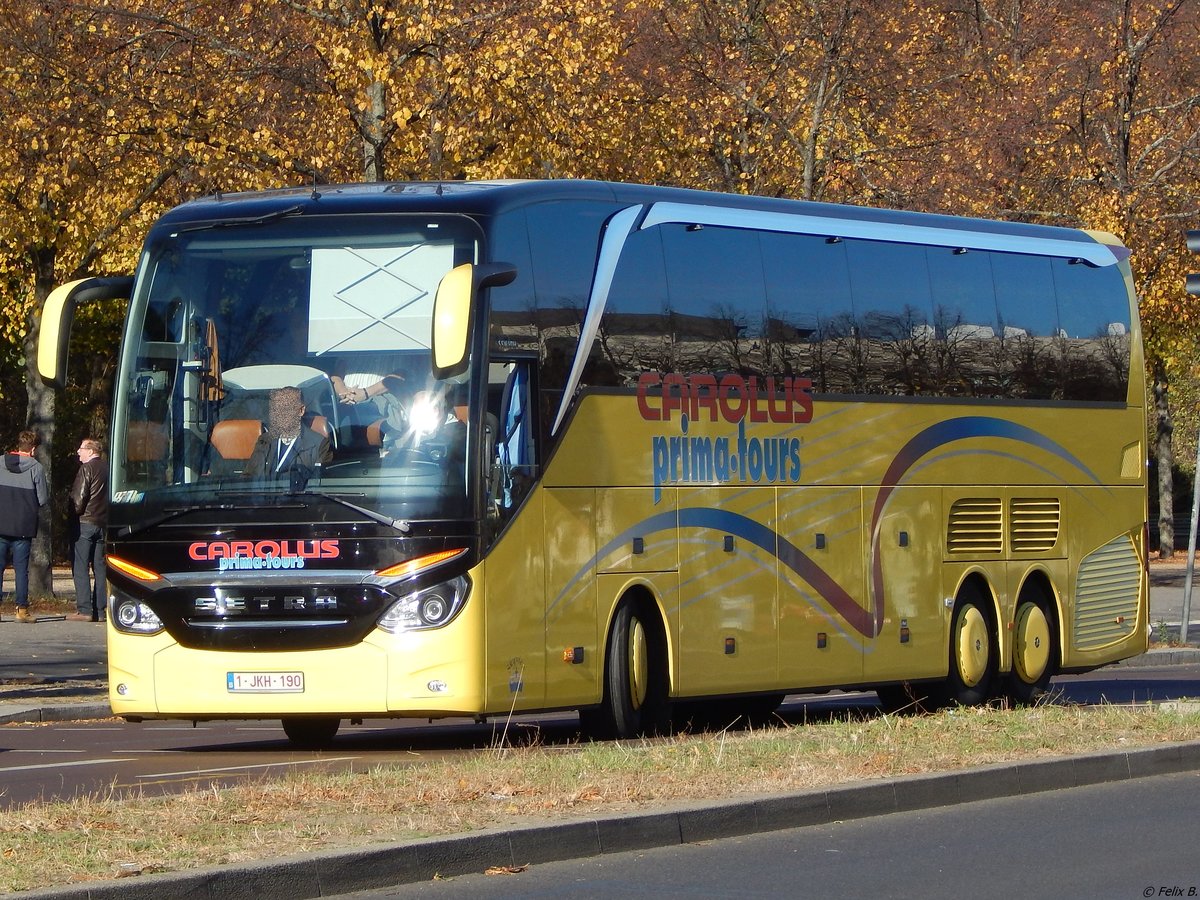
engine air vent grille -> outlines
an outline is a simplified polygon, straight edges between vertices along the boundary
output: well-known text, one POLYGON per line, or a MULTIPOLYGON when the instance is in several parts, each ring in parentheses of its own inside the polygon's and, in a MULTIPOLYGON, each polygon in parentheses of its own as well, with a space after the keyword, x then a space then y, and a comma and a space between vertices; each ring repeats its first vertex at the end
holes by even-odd
POLYGON ((1142 567, 1136 547, 1128 536, 1121 536, 1088 555, 1081 563, 1076 580, 1075 595, 1076 612, 1073 637, 1076 648, 1084 650, 1095 649, 1128 637, 1134 629, 1138 620, 1142 567))
POLYGON ((1014 498, 1010 505, 1010 548, 1013 553, 1037 553, 1051 551, 1057 543, 1061 524, 1061 506, 1058 498, 1014 498))
POLYGON ((963 498, 953 502, 949 515, 947 531, 947 551, 952 554, 979 554, 1000 553, 1003 548, 1002 505, 1000 498, 963 498))

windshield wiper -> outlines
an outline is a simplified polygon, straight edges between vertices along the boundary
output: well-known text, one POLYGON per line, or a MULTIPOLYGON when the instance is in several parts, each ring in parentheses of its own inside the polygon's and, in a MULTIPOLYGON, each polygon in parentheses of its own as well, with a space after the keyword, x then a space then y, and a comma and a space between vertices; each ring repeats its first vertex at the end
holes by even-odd
POLYGON ((291 207, 254 217, 233 218, 185 226, 178 229, 175 233, 179 234, 234 227, 261 225, 290 216, 303 214, 305 208, 299 204, 291 207))
POLYGON ((233 507, 229 504, 218 504, 198 504, 166 510, 158 515, 132 525, 125 526, 117 531, 116 537, 122 539, 145 530, 165 523, 190 513, 209 510, 228 509, 233 507))
POLYGON ((394 528, 404 534, 409 534, 411 530, 411 523, 407 520, 394 518, 351 502, 341 497, 326 492, 305 490, 305 491, 288 494, 288 496, 307 497, 314 497, 327 500, 356 512, 378 523, 394 528))
MULTIPOLYGON (((395 529, 404 534, 411 533, 411 524, 408 520, 394 518, 366 507, 361 506, 336 495, 320 491, 303 490, 278 493, 257 488, 247 487, 243 489, 225 489, 219 493, 224 497, 244 497, 268 495, 277 498, 305 500, 316 498, 326 500, 351 510, 373 521, 395 529)), ((168 521, 190 512, 221 509, 227 510, 239 508, 239 504, 226 502, 213 504, 199 504, 183 508, 172 509, 157 517, 121 530, 117 536, 123 537, 168 521)))

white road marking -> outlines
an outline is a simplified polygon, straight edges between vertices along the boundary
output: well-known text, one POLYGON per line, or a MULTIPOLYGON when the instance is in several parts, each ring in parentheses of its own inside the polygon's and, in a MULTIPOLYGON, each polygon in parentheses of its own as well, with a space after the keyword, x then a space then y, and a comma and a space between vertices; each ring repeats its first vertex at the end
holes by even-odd
POLYGON ((200 776, 228 772, 244 771, 253 769, 274 768, 281 766, 292 766, 357 760, 361 758, 356 756, 347 757, 333 757, 302 760, 282 761, 271 763, 184 771, 148 774, 138 778, 159 778, 189 776, 200 776))
POLYGON ((132 758, 106 758, 93 760, 69 762, 61 762, 39 765, 16 766, 0 768, 0 775, 10 772, 35 770, 94 765, 101 765, 134 761, 132 758))
POLYGON ((9 748, 4 752, 11 753, 24 753, 26 754, 33 753, 41 755, 58 753, 65 754, 81 754, 87 752, 85 749, 49 749, 27 748, 9 748))

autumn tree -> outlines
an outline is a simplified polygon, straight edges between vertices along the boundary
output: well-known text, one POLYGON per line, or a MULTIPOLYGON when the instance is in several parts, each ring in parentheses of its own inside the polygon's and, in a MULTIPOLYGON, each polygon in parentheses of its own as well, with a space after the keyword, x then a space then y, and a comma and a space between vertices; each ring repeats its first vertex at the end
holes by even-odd
POLYGON ((1046 58, 1053 63, 1041 82, 1051 87, 1048 105, 1052 127, 1035 163, 1043 205, 1054 205, 1068 224, 1115 232, 1131 248, 1137 290, 1141 299, 1146 352, 1153 387, 1155 452, 1159 477, 1159 554, 1168 557, 1174 552, 1172 480, 1174 416, 1168 400, 1171 380, 1193 374, 1195 337, 1200 327, 1200 315, 1184 293, 1183 274, 1188 263, 1182 232, 1200 213, 1200 63, 1194 51, 1200 32, 1200 5, 1193 0, 1080 0, 1063 8, 1055 32, 1055 51, 1046 58))
POLYGON ((840 191, 828 182, 839 174, 839 164, 852 155, 859 136, 854 81, 861 73, 854 64, 869 39, 870 7, 864 0, 806 0, 794 3, 765 0, 695 3, 688 0, 661 0, 640 33, 641 43, 632 55, 642 61, 641 79, 671 127, 671 140, 655 149, 670 159, 669 180, 691 186, 747 193, 815 199, 840 191))
MULTIPOLYGON (((23 346, 28 398, 26 422, 43 436, 40 455, 56 494, 60 491, 56 463, 68 455, 57 453, 55 393, 40 382, 34 367, 40 308, 53 286, 87 275, 131 270, 141 236, 156 215, 180 197, 212 185, 228 188, 263 183, 264 153, 244 124, 256 122, 261 98, 226 89, 231 57, 193 39, 198 31, 244 35, 216 8, 131 1, 100 8, 71 3, 25 4, 4 0, 0 5, 0 104, 7 127, 0 132, 0 280, 9 288, 5 337, 23 346)), ((35 592, 48 591, 52 549, 51 519, 46 515, 33 549, 30 584, 35 592)), ((112 365, 100 365, 88 394, 94 403, 107 396, 112 365)))
POLYGON ((631 156, 620 122, 633 111, 620 62, 634 4, 608 0, 506 0, 496 3, 342 0, 277 0, 257 7, 260 20, 286 32, 310 35, 316 60, 312 68, 292 73, 310 87, 309 104, 321 113, 303 117, 319 125, 309 139, 330 160, 342 159, 350 137, 361 154, 361 169, 348 173, 356 180, 423 180, 501 177, 620 176, 631 156))

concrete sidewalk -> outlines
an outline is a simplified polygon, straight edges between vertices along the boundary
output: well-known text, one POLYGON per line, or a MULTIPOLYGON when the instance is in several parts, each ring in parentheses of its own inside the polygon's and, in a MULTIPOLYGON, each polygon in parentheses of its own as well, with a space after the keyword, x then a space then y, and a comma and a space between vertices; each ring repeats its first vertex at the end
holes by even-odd
POLYGON ((58 721, 109 717, 111 713, 107 700, 107 659, 106 626, 100 623, 70 621, 65 619, 65 612, 73 608, 73 585, 69 569, 57 568, 52 572, 55 595, 65 599, 64 611, 49 613, 35 609, 36 623, 28 624, 15 621, 11 596, 11 572, 7 574, 5 603, 0 606, 0 723, 58 721))

